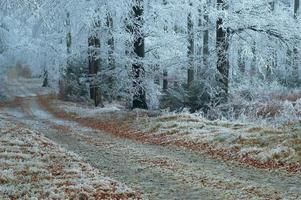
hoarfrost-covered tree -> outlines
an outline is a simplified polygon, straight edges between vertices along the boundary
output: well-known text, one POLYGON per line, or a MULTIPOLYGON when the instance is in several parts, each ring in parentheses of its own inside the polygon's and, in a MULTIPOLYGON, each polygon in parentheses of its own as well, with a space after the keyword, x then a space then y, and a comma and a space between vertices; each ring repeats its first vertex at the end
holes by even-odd
MULTIPOLYGON (((300 86, 299 79, 299 66, 300 62, 299 59, 299 54, 298 47, 295 46, 293 49, 293 80, 294 81, 296 86, 300 86)), ((297 20, 299 13, 300 5, 300 1, 298 0, 294 0, 294 19, 297 20)))
POLYGON ((133 19, 134 23, 133 24, 132 31, 134 39, 134 51, 136 55, 136 59, 132 65, 133 81, 134 92, 133 99, 133 109, 137 108, 146 109, 148 108, 146 101, 146 95, 144 87, 142 84, 145 74, 144 75, 145 70, 143 64, 143 60, 142 60, 145 56, 144 36, 143 29, 143 15, 144 9, 143 0, 133 0, 133 8, 132 6, 133 19))
MULTIPOLYGON (((220 87, 219 95, 218 96, 220 103, 224 103, 227 102, 228 95, 229 89, 229 65, 228 52, 229 42, 227 33, 228 31, 227 27, 224 27, 223 21, 223 17, 221 15, 222 13, 218 16, 216 24, 216 35, 217 57, 217 69, 219 73, 218 76, 218 80, 220 87)), ((224 11, 226 8, 226 4, 224 0, 217 0, 217 7, 219 11, 224 11)))
MULTIPOLYGON (((88 38, 88 45, 89 49, 88 53, 89 57, 89 75, 91 80, 90 81, 90 98, 94 100, 94 103, 96 107, 99 105, 103 106, 101 89, 99 84, 98 81, 98 77, 97 77, 100 71, 101 64, 100 53, 100 47, 101 47, 99 35, 99 30, 101 27, 101 23, 99 18, 96 13, 96 18, 94 18, 92 29, 88 38)), ((94 12, 97 13, 99 11, 97 10, 94 12)))
MULTIPOLYGON (((13 1, 2 0, 0 4, 0 52, 1 65, 14 65, 18 62, 31 67, 35 73, 42 76, 45 68, 48 72, 49 82, 67 78, 64 74, 69 63, 72 70, 67 73, 77 74, 72 86, 86 92, 75 92, 71 95, 89 94, 95 105, 103 105, 105 101, 126 101, 127 106, 133 108, 155 108, 167 106, 177 110, 187 107, 192 111, 201 110, 205 112, 216 107, 230 104, 229 98, 243 88, 252 92, 256 86, 273 86, 293 88, 300 84, 300 33, 299 0, 219 0, 215 1, 205 0, 134 0, 130 1, 122 0, 109 1, 83 0, 58 1, 54 0, 13 1), (158 101, 162 96, 167 97, 168 102, 158 101)), ((86 100, 90 98, 78 98, 86 100)))
MULTIPOLYGON (((187 23, 188 43, 188 64, 187 79, 187 83, 189 89, 191 87, 194 80, 194 55, 195 51, 194 33, 194 23, 192 19, 192 13, 190 12, 189 11, 187 19, 187 23)), ((192 2, 189 2, 189 6, 191 7, 193 6, 192 2)))

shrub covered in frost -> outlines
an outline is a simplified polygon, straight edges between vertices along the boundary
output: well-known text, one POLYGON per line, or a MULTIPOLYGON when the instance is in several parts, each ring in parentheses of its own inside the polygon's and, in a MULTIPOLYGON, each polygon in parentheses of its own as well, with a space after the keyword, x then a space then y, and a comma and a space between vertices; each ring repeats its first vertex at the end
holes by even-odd
POLYGON ((86 71, 85 69, 86 63, 83 61, 75 59, 75 60, 69 62, 69 63, 62 73, 61 79, 59 83, 59 93, 61 98, 65 100, 77 101, 81 101, 89 99, 88 98, 88 90, 87 83, 85 77, 86 71))

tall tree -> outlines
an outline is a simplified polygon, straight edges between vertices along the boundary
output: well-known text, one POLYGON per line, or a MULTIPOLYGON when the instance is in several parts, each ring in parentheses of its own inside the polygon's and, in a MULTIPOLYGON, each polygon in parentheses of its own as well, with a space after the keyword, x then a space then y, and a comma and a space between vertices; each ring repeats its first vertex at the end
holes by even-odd
POLYGON ((71 33, 71 25, 70 14, 71 13, 67 12, 66 23, 66 28, 67 30, 66 41, 67 50, 68 60, 71 53, 72 38, 71 33))
MULTIPOLYGON (((67 65, 69 65, 69 61, 71 52, 71 35, 70 20, 70 16, 68 12, 67 13, 67 19, 66 24, 67 30, 67 65), (70 38, 70 42, 68 42, 68 35, 70 38), (68 46, 69 44, 69 47, 68 46), (69 51, 68 49, 69 48, 69 51)), ((43 63, 42 61, 43 69, 43 80, 42 87, 49 87, 49 76, 47 66, 46 60, 47 56, 47 54, 44 50, 42 53, 43 57, 43 63)), ((46 42, 46 37, 44 39, 46 42)))
MULTIPOLYGON (((293 52, 293 77, 292 77, 294 82, 295 83, 293 84, 297 86, 299 83, 299 55, 297 47, 294 47, 293 52)), ((296 21, 299 13, 300 1, 300 0, 294 0, 294 17, 296 21)))
POLYGON ((43 82, 42 87, 48 87, 49 86, 48 77, 48 69, 47 71, 46 67, 44 67, 43 74, 43 82))
POLYGON ((111 94, 110 96, 111 96, 109 100, 112 101, 112 97, 115 96, 113 93, 115 81, 114 77, 115 63, 115 57, 114 53, 115 49, 115 44, 113 32, 114 31, 113 22, 113 18, 111 13, 109 11, 107 14, 107 25, 106 23, 108 30, 108 42, 107 40, 108 48, 108 63, 110 72, 109 85, 110 90, 111 94))
POLYGON ((197 67, 196 72, 197 70, 197 76, 198 78, 201 77, 202 69, 203 71, 202 62, 202 53, 203 49, 202 46, 203 46, 201 42, 202 37, 203 25, 203 10, 202 5, 203 7, 202 0, 200 0, 198 8, 198 21, 197 28, 198 28, 196 36, 197 38, 197 50, 196 55, 197 63, 197 67))
POLYGON ((137 108, 144 109, 148 109, 148 107, 146 101, 146 95, 144 87, 142 86, 145 70, 143 64, 142 58, 146 57, 145 56, 145 51, 144 36, 142 28, 143 26, 143 11, 144 13, 143 4, 143 0, 133 0, 133 5, 132 9, 133 17, 134 24, 133 22, 134 27, 132 27, 132 31, 134 38, 134 51, 137 57, 132 65, 133 79, 134 94, 133 97, 133 109, 137 108))
MULTIPOLYGON (((191 10, 188 14, 187 20, 188 38, 188 54, 187 52, 188 58, 188 69, 187 73, 188 77, 187 83, 189 89, 190 88, 194 80, 194 25, 192 17, 192 13, 191 10)), ((189 2, 190 9, 191 9, 193 5, 192 2, 189 2)))
MULTIPOLYGON (((266 69, 266 80, 267 78, 268 82, 271 82, 272 81, 272 77, 273 71, 276 67, 277 53, 275 49, 273 47, 269 46, 269 51, 272 52, 271 56, 269 57, 266 69)), ((273 0, 268 3, 269 5, 269 9, 270 13, 272 13, 273 14, 275 10, 275 0, 273 0)))
MULTIPOLYGON (((227 102, 228 98, 229 84, 229 68, 228 49, 229 45, 227 35, 227 31, 228 30, 223 27, 223 17, 219 16, 216 23, 216 36, 217 56, 217 69, 219 73, 218 76, 219 76, 218 80, 220 87, 221 90, 218 96, 218 99, 219 103, 223 103, 227 102)), ((220 11, 222 11, 226 9, 226 5, 224 0, 217 0, 217 6, 220 11)))
MULTIPOLYGON (((166 68, 164 68, 163 73, 163 90, 165 93, 168 89, 168 72, 166 68)), ((165 21, 164 28, 164 32, 166 33, 168 32, 168 28, 167 23, 168 23, 166 19, 165 21)), ((163 6, 166 6, 168 4, 167 0, 163 0, 163 6)))
POLYGON ((204 17, 203 15, 204 20, 204 24, 203 39, 203 63, 204 67, 208 67, 209 61, 208 62, 209 56, 209 19, 208 10, 209 2, 210 1, 206 0, 204 7, 204 17))
POLYGON ((100 68, 100 40, 98 36, 98 34, 101 24, 99 19, 96 19, 93 24, 93 30, 91 30, 90 35, 88 39, 88 45, 89 49, 88 53, 89 59, 89 76, 91 80, 90 81, 90 98, 94 100, 94 103, 96 107, 100 105, 103 107, 101 89, 98 82, 98 78, 97 76, 99 72, 100 68))

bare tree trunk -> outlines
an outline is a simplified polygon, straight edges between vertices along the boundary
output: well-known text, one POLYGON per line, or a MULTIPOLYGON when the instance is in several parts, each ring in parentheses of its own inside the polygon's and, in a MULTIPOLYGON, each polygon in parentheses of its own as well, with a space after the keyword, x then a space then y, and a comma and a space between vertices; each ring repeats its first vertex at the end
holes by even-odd
POLYGON ((253 84, 256 78, 257 72, 257 57, 256 46, 256 42, 254 41, 251 48, 252 52, 252 60, 250 66, 250 70, 248 74, 250 83, 253 84))
POLYGON ((71 13, 67 12, 66 24, 67 32, 66 38, 67 54, 68 58, 67 59, 67 63, 68 65, 70 61, 69 59, 71 58, 69 58, 71 54, 72 37, 71 34, 71 27, 70 14, 71 13))
MULTIPOLYGON (((71 23, 70 14, 67 10, 66 12, 66 19, 65 23, 66 33, 66 40, 67 58, 67 62, 66 60, 67 67, 70 67, 71 53, 72 40, 71 29, 71 23)), ((46 66, 44 66, 44 71, 43 78, 44 78, 42 87, 47 87, 48 85, 48 72, 46 68, 46 66)), ((61 44, 63 40, 61 38, 61 44)), ((61 85, 61 82, 60 83, 61 85)))
POLYGON ((148 109, 148 107, 146 101, 146 95, 145 90, 142 85, 145 71, 143 65, 142 60, 145 56, 144 36, 142 32, 143 20, 143 0, 134 0, 134 4, 132 10, 133 10, 134 20, 135 20, 133 29, 134 41, 134 51, 137 57, 137 61, 134 62, 132 66, 133 76, 133 85, 134 89, 133 104, 133 109, 137 108, 144 109, 148 109))
POLYGON ((200 5, 198 7, 198 24, 197 28, 198 28, 196 36, 197 38, 197 51, 196 53, 197 67, 196 71, 197 75, 196 75, 198 80, 201 77, 203 69, 202 60, 202 56, 203 46, 201 41, 202 37, 203 23, 203 15, 202 0, 199 1, 200 5))
POLYGON ((257 68, 256 63, 257 65, 257 61, 256 48, 256 43, 255 40, 252 46, 252 55, 251 70, 250 75, 252 79, 252 76, 255 76, 257 72, 256 70, 257 68))
POLYGON ((97 35, 97 31, 100 27, 100 23, 98 20, 94 25, 94 29, 88 39, 89 53, 89 75, 91 79, 90 86, 90 96, 94 101, 95 107, 99 106, 103 107, 102 96, 100 87, 97 79, 97 75, 100 69, 100 52, 99 54, 100 46, 100 40, 97 35))
POLYGON ((113 19, 110 12, 109 14, 108 12, 107 17, 108 37, 109 37, 107 44, 108 44, 108 61, 110 73, 109 82, 109 87, 112 94, 109 96, 111 96, 109 100, 110 101, 112 101, 112 98, 117 95, 115 95, 113 94, 114 90, 115 79, 114 79, 115 61, 114 53, 115 49, 115 45, 113 31, 113 19))
POLYGON ((245 59, 243 55, 243 49, 240 47, 238 51, 238 67, 241 74, 241 75, 245 75, 245 59))
POLYGON ((163 73, 163 90, 165 93, 168 89, 168 79, 167 81, 168 77, 168 73, 167 70, 164 70, 163 73))
MULTIPOLYGON (((299 85, 299 53, 297 47, 294 47, 293 52, 293 77, 292 77, 296 87, 297 86, 299 85)), ((294 0, 294 18, 297 19, 299 13, 300 1, 301 0, 294 0)))
MULTIPOLYGON (((273 78, 272 76, 273 72, 273 71, 276 67, 276 58, 277 60, 276 50, 274 48, 270 47, 270 51, 272 52, 272 55, 270 56, 268 64, 266 68, 266 78, 268 82, 272 82, 273 78)), ((275 2, 274 0, 270 2, 269 3, 269 9, 272 14, 275 10, 275 2)))
MULTIPOLYGON (((168 73, 167 69, 164 69, 163 72, 163 92, 167 92, 168 88, 168 73)), ((164 31, 166 34, 168 31, 168 29, 167 22, 168 24, 167 20, 165 20, 164 31)), ((167 0, 163 0, 163 6, 166 6, 168 4, 167 0)))
MULTIPOLYGON (((219 94, 218 99, 219 103, 224 103, 228 101, 229 81, 229 66, 228 53, 228 49, 229 45, 227 37, 227 32, 223 27, 223 20, 220 16, 217 20, 216 25, 216 34, 217 40, 216 38, 217 46, 217 69, 219 73, 219 78, 218 80, 221 90, 219 94)), ((224 10, 225 8, 225 4, 224 0, 217 0, 217 6, 220 10, 224 10)))
POLYGON ((108 52, 109 56, 109 65, 113 67, 114 67, 115 63, 114 53, 115 47, 113 31, 114 31, 113 28, 114 28, 113 25, 113 19, 110 13, 108 13, 107 18, 108 36, 109 34, 108 44, 109 48, 108 52))
POLYGON ((43 76, 43 83, 42 87, 48 87, 49 86, 48 79, 48 72, 45 66, 43 76))
POLYGON ((204 29, 205 29, 203 33, 203 64, 205 68, 207 68, 209 63, 208 58, 209 60, 209 19, 208 10, 207 10, 209 2, 207 0, 206 5, 204 8, 204 17, 203 15, 204 21, 204 29))
MULTIPOLYGON (((188 77, 188 81, 187 83, 189 89, 191 87, 194 80, 194 31, 193 33, 194 26, 192 18, 192 14, 191 11, 188 15, 187 19, 188 37, 188 69, 187 73, 188 77)), ((192 7, 192 3, 190 1, 190 7, 192 7)))

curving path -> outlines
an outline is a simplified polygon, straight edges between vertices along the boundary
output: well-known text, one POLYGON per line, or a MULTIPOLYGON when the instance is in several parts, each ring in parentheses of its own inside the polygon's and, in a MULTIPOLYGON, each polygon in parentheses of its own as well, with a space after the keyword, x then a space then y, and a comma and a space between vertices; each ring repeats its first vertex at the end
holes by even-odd
POLYGON ((200 200, 214 199, 301 199, 301 174, 288 174, 284 172, 261 170, 212 159, 194 152, 173 147, 166 147, 144 144, 135 141, 114 137, 107 133, 81 126, 75 122, 57 119, 41 107, 37 102, 35 96, 43 90, 38 87, 38 81, 18 82, 7 84, 6 90, 10 96, 18 96, 22 99, 20 105, 13 108, 2 108, 0 118, 4 115, 17 123, 22 123, 33 129, 42 133, 47 137, 69 150, 78 154, 93 166, 100 169, 106 175, 124 183, 130 187, 140 191, 145 199, 202 199, 200 200))

